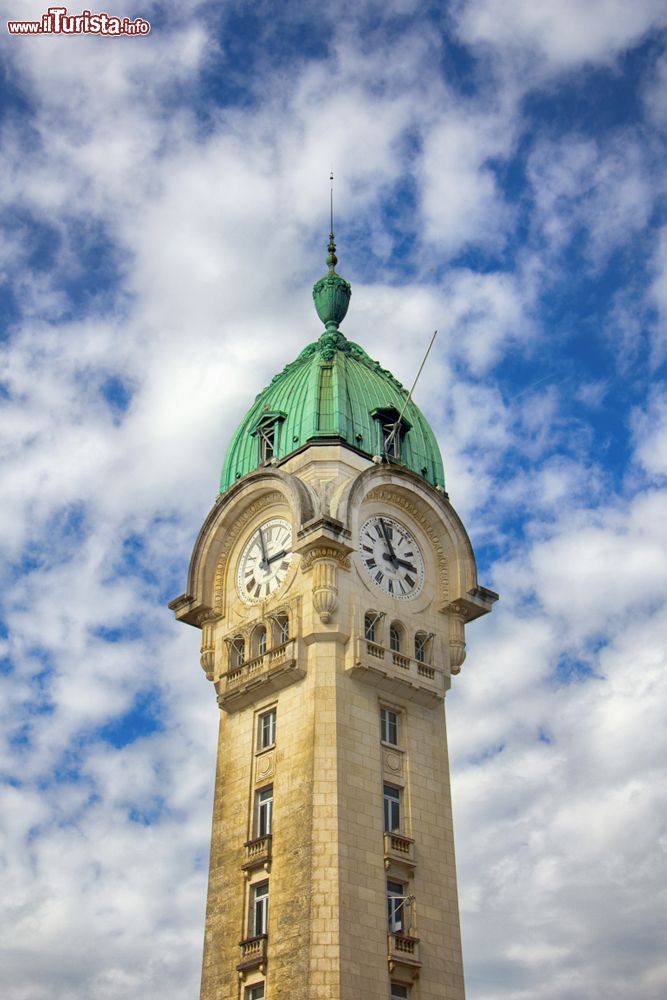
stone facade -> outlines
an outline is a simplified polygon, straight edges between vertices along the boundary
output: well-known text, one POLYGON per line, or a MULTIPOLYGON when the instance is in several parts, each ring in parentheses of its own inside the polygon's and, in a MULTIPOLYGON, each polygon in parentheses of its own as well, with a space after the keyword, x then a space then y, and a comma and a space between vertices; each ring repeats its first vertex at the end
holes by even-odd
POLYGON ((327 445, 304 449, 279 467, 259 468, 221 495, 203 527, 192 555, 187 594, 171 603, 178 618, 202 629, 202 665, 218 694, 220 724, 201 996, 203 1000, 253 1000, 262 995, 273 1000, 387 1000, 393 983, 397 995, 416 1000, 462 1000, 464 994, 444 706, 445 695, 464 658, 464 624, 489 611, 496 596, 477 585, 474 557, 465 530, 444 493, 399 466, 373 463, 343 446, 327 445), (409 530, 424 558, 424 584, 412 600, 390 596, 374 583, 360 560, 359 527, 373 515, 393 519, 409 530), (286 518, 292 525, 293 553, 286 577, 275 593, 259 604, 245 605, 237 595, 236 582, 241 552, 254 531, 272 517, 286 518), (384 792, 396 803, 398 821, 385 823, 384 792), (273 812, 267 828, 266 802, 271 797, 273 812), (395 728, 381 733, 380 716, 395 728), (268 888, 268 922, 263 922, 268 888))

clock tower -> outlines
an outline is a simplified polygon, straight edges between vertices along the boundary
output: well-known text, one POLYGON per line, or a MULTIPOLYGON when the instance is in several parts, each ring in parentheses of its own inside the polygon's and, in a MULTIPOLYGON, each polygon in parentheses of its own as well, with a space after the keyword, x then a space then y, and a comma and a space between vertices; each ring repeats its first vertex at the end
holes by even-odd
POLYGON ((205 1000, 461 1000, 464 994, 444 705, 446 693, 465 658, 464 626, 490 610, 498 595, 478 585, 472 544, 445 491, 441 455, 432 429, 400 383, 339 330, 350 300, 351 286, 338 274, 332 233, 325 275, 312 290, 323 332, 261 392, 232 438, 222 472, 220 493, 199 534, 190 563, 186 593, 169 604, 177 618, 202 630, 201 665, 215 688, 220 717, 201 996, 205 1000))

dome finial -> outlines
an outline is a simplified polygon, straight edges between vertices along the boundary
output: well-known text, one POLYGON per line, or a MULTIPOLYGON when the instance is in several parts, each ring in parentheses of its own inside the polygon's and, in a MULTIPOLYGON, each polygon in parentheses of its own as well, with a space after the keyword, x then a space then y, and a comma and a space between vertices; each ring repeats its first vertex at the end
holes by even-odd
POLYGON ((330 229, 327 259, 328 273, 316 283, 313 289, 313 294, 316 310, 328 333, 334 333, 340 338, 344 339, 338 328, 346 314, 351 294, 351 289, 349 283, 336 273, 335 267, 338 261, 335 251, 336 250, 333 227, 333 170, 330 174, 330 229))
POLYGON ((333 182, 334 178, 333 171, 330 171, 330 229, 328 249, 328 254, 326 260, 330 273, 334 273, 337 262, 336 249, 334 237, 333 208, 333 182))

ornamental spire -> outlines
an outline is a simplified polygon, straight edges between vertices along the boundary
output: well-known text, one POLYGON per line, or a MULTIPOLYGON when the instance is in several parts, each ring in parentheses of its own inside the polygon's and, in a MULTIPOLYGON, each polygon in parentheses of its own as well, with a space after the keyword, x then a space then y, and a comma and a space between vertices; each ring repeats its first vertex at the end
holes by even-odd
POLYGON ((347 281, 337 274, 335 268, 338 261, 336 254, 336 250, 333 227, 333 172, 330 172, 330 229, 327 259, 328 273, 313 286, 313 296, 317 313, 320 319, 325 325, 327 333, 331 334, 336 333, 347 312, 351 294, 351 287, 347 281))
POLYGON ((337 263, 336 249, 334 235, 333 210, 333 182, 334 176, 332 170, 330 176, 330 229, 328 251, 326 262, 329 268, 329 273, 335 273, 335 266, 337 263))

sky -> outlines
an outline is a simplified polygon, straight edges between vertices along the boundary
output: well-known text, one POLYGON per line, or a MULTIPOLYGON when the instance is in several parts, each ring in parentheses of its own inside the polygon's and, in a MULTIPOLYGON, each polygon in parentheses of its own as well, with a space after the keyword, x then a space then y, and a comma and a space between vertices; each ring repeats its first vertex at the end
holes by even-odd
MULTIPOLYGON (((442 446, 448 492, 477 549, 480 583, 502 595, 492 614, 468 628, 468 658, 447 700, 467 1000, 662 1000, 667 993, 665 866, 667 591, 667 8, 662 0, 442 0, 342 0, 338 4, 121 1, 106 12, 149 21, 150 35, 16 37, 0 24, 0 330, 0 571, 3 595, 0 625, 0 991, 4 1000, 177 1000, 198 995, 217 726, 215 696, 198 664, 199 632, 175 623, 166 602, 184 591, 191 545, 217 493, 220 468, 232 432, 259 390, 319 332, 310 287, 325 272, 330 170, 334 173, 339 270, 353 287, 343 331, 409 385, 435 328, 440 331, 415 394, 442 446)), ((32 0, 7 0, 2 18, 40 18, 46 9, 32 0)))

